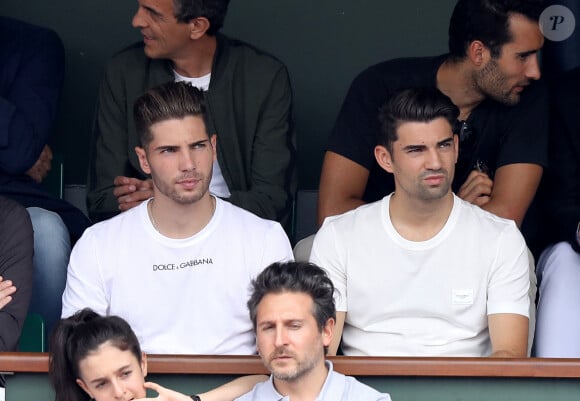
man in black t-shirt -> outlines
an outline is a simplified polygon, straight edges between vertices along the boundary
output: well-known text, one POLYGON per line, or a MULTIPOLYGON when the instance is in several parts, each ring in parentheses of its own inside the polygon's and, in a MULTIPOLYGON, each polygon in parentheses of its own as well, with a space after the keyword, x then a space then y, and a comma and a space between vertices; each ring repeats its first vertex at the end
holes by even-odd
POLYGON ((436 87, 449 97, 460 110, 460 120, 457 125, 461 142, 453 189, 460 197, 502 217, 513 219, 520 226, 534 196, 547 160, 547 115, 548 105, 545 87, 542 82, 534 82, 541 78, 537 55, 544 41, 537 22, 542 9, 541 1, 459 0, 451 17, 449 33, 449 54, 437 57, 391 60, 368 68, 354 80, 337 119, 324 160, 321 177, 318 210, 318 221, 320 225, 325 217, 345 212, 365 203, 380 199, 394 190, 392 177, 379 168, 374 160, 375 134, 378 128, 378 109, 398 90, 413 87, 436 87), (498 27, 492 32, 488 27, 498 27))

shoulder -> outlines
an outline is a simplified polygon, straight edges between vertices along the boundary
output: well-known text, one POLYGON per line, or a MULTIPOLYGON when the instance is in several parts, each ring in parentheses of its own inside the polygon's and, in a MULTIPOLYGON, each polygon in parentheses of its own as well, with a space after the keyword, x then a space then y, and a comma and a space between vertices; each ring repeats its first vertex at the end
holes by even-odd
POLYGON ((439 56, 437 57, 424 57, 402 58, 394 59, 382 62, 371 66, 361 72, 355 79, 353 85, 371 86, 381 82, 386 86, 392 87, 393 91, 404 87, 421 86, 430 84, 438 67, 445 58, 445 56, 439 56))
POLYGON ((216 198, 220 208, 222 209, 222 215, 221 224, 227 225, 230 228, 236 228, 248 232, 255 231, 253 232, 262 231, 272 231, 274 230, 283 232, 282 226, 278 222, 260 217, 242 208, 222 199, 216 198))
POLYGON ((106 72, 109 74, 113 73, 120 74, 129 74, 132 76, 152 67, 164 68, 166 64, 166 60, 160 59, 151 59, 145 55, 143 42, 136 42, 115 54, 106 64, 106 72))
POLYGON ((123 235, 130 227, 134 227, 135 224, 140 221, 143 214, 142 208, 146 208, 147 201, 144 201, 143 203, 133 208, 123 212, 108 219, 94 224, 86 229, 82 237, 91 236, 99 238, 110 238, 108 239, 118 238, 123 235))
POLYGON ((371 387, 359 381, 351 376, 345 376, 346 389, 347 395, 346 399, 352 400, 377 401, 390 401, 390 396, 387 394, 383 394, 371 387))
POLYGON ((288 80, 288 72, 286 67, 282 62, 272 55, 254 46, 242 41, 218 34, 218 48, 212 76, 215 75, 218 80, 222 77, 228 77, 232 76, 232 78, 244 77, 244 79, 235 79, 239 82, 249 80, 254 86, 267 83, 269 86, 271 81, 282 79, 288 80))
POLYGON ((381 200, 362 205, 354 209, 338 215, 327 217, 324 221, 321 230, 326 226, 329 227, 339 227, 338 230, 361 223, 363 224, 368 221, 378 219, 382 211, 383 203, 388 201, 384 198, 381 200))
POLYGON ((257 399, 258 400, 275 400, 280 399, 280 395, 275 391, 271 379, 258 383, 247 393, 235 399, 234 401, 249 401, 257 399))
POLYGON ((458 224, 460 224, 464 227, 471 226, 470 228, 479 233, 488 232, 498 234, 505 233, 509 233, 524 240, 514 221, 496 215, 468 202, 467 202, 455 195, 455 201, 460 211, 458 224))
POLYGON ((48 53, 56 55, 60 58, 64 58, 64 46, 58 34, 53 30, 48 28, 30 24, 22 21, 6 17, 0 17, 0 34, 3 38, 0 42, 0 48, 8 48, 11 52, 20 53, 24 53, 28 50, 32 55, 32 50, 41 50, 40 53, 44 55, 48 53))

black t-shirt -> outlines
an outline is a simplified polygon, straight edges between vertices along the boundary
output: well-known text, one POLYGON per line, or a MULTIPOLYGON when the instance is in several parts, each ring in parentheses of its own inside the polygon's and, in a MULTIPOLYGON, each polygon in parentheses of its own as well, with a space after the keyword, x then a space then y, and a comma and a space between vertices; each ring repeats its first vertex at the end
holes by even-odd
MULTIPOLYGON (((353 81, 340 112, 330 138, 328 150, 341 155, 359 164, 369 170, 369 178, 363 199, 367 202, 375 201, 394 191, 394 177, 380 168, 374 157, 374 148, 376 144, 376 134, 379 128, 378 119, 379 108, 396 92, 406 88, 436 87, 436 77, 438 69, 448 56, 443 55, 436 57, 397 59, 380 63, 365 70, 353 81)), ((461 142, 458 161, 452 186, 456 193, 476 164, 484 165, 491 177, 500 166, 516 163, 531 163, 547 166, 548 116, 548 106, 547 89, 542 81, 534 82, 522 93, 520 101, 516 106, 507 106, 490 99, 485 100, 472 111, 467 121, 472 138, 461 142)))

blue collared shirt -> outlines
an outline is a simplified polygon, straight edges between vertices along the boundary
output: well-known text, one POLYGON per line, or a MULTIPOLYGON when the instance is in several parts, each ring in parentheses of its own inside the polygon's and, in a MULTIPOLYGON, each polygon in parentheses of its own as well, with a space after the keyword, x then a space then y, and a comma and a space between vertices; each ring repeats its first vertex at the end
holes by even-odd
MULTIPOLYGON (((328 375, 320 393, 314 401, 391 401, 389 394, 382 394, 367 385, 360 382, 353 377, 344 375, 333 370, 333 364, 329 361, 324 362, 328 369, 328 375)), ((257 384, 251 391, 236 399, 236 401, 291 401, 289 396, 283 396, 275 389, 272 375, 268 381, 257 384)))

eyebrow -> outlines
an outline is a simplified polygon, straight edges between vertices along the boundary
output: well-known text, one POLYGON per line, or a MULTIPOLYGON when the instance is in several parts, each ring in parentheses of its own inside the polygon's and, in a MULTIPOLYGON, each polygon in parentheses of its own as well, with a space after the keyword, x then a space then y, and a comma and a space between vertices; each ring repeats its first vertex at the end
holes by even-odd
MULTIPOLYGON (((161 145, 157 147, 153 150, 159 150, 176 149, 180 147, 180 145, 161 145)), ((209 139, 204 139, 202 140, 197 141, 187 144, 189 145, 186 146, 191 147, 205 143, 209 142, 209 139)))
MULTIPOLYGON (((402 148, 403 151, 419 150, 423 150, 427 148, 427 146, 422 144, 420 145, 409 145, 402 148)), ((436 143, 437 147, 438 146, 449 143, 453 141, 453 136, 448 138, 447 138, 436 143)))
POLYGON ((517 52, 516 54, 521 57, 526 57, 530 55, 538 53, 541 50, 539 49, 533 49, 535 50, 531 50, 522 52, 517 52))
MULTIPOLYGON (((97 383, 103 381, 107 381, 108 379, 104 377, 99 377, 90 381, 90 383, 97 383)), ((127 365, 121 367, 114 372, 117 373, 127 369, 131 367, 131 364, 127 364, 127 365)))

